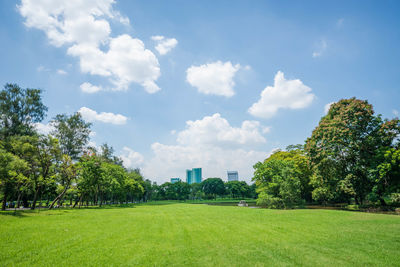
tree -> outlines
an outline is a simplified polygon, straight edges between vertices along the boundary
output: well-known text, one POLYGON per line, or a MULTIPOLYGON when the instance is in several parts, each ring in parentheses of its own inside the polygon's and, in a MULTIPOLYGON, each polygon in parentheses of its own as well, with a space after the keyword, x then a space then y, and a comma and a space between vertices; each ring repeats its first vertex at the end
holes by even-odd
POLYGON ((59 141, 62 153, 67 155, 73 160, 77 160, 82 152, 86 146, 89 140, 90 129, 91 123, 86 123, 83 119, 80 113, 76 113, 70 116, 63 114, 58 114, 52 121, 52 125, 56 128, 52 131, 52 135, 56 137, 59 141))
POLYGON ((230 194, 232 198, 241 198, 250 197, 251 189, 249 185, 244 181, 230 181, 226 183, 225 182, 226 191, 229 195, 230 194))
POLYGON ((224 195, 225 191, 225 188, 224 183, 221 178, 208 178, 201 183, 202 189, 205 194, 213 197, 216 199, 218 195, 224 195))
POLYGON ((2 199, 2 210, 5 210, 6 208, 7 199, 10 197, 13 190, 17 189, 17 191, 20 191, 21 186, 25 183, 27 179, 24 174, 28 167, 26 162, 18 157, 7 151, 3 149, 0 143, 0 187, 3 198, 2 199))
POLYGON ((1 140, 8 140, 8 137, 20 135, 30 135, 34 134, 34 123, 42 121, 46 114, 47 108, 42 102, 41 93, 43 92, 39 89, 22 89, 16 84, 6 84, 0 94, 0 134, 1 140))
POLYGON ((72 162, 71 158, 67 155, 63 155, 61 161, 57 175, 57 176, 60 192, 50 205, 49 209, 52 209, 57 201, 61 202, 62 199, 64 195, 69 188, 72 182, 76 177, 77 173, 77 165, 72 162))
POLYGON ((374 115, 373 107, 366 101, 350 98, 352 99, 344 99, 331 105, 329 112, 321 120, 318 125, 314 130, 311 137, 307 139, 305 149, 314 173, 311 182, 314 187, 313 195, 314 199, 319 200, 339 202, 344 201, 349 201, 353 197, 357 204, 362 204, 368 194, 374 185, 374 178, 370 175, 372 170, 378 166, 377 157, 379 150, 384 147, 391 148, 400 131, 400 124, 397 119, 389 121, 383 121, 380 116, 374 115))
POLYGON ((256 183, 258 195, 257 204, 266 206, 272 208, 290 208, 302 203, 301 192, 301 187, 300 174, 293 161, 289 160, 276 159, 272 156, 263 163, 259 162, 254 165, 255 170, 253 180, 256 183))

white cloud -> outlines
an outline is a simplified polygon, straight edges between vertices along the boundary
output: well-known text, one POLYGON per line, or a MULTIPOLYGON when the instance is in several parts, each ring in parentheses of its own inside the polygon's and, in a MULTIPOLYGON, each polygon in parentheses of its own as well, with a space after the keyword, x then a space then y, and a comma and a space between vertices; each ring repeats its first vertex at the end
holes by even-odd
POLYGON ((331 103, 327 103, 324 107, 324 113, 327 114, 332 104, 336 103, 334 102, 329 102, 331 103))
POLYGON ((322 56, 322 54, 326 51, 327 47, 327 42, 325 40, 321 40, 318 44, 316 49, 313 53, 312 56, 314 58, 322 56))
POLYGON ((152 36, 151 39, 157 42, 157 44, 155 48, 161 56, 166 54, 175 47, 178 43, 178 41, 174 38, 166 38, 163 36, 152 36))
POLYGON ((88 94, 95 93, 102 90, 101 86, 97 86, 90 84, 92 83, 86 82, 80 85, 81 90, 85 93, 90 93, 88 94))
POLYGON ((253 145, 267 142, 260 132, 260 123, 256 121, 243 121, 243 122, 240 128, 232 127, 226 119, 221 117, 220 113, 216 113, 211 116, 206 116, 200 120, 186 122, 186 129, 180 132, 179 133, 177 139, 178 143, 184 145, 225 145, 229 146, 238 145, 253 145))
POLYGON ((86 121, 92 122, 99 121, 105 123, 109 123, 117 125, 122 125, 127 123, 128 118, 120 114, 118 114, 103 112, 99 113, 94 110, 91 109, 86 107, 81 107, 78 111, 86 121))
POLYGON ((143 172, 146 177, 161 183, 166 181, 171 177, 179 177, 185 180, 185 170, 194 167, 203 167, 203 178, 214 177, 220 177, 226 180, 226 170, 238 170, 240 179, 250 182, 253 175, 253 166, 256 162, 264 160, 268 155, 268 153, 258 149, 266 142, 264 137, 260 133, 262 128, 257 121, 244 121, 240 127, 232 127, 227 120, 223 118, 218 113, 211 116, 207 116, 200 120, 186 122, 186 129, 177 133, 177 145, 168 145, 157 142, 153 143, 151 147, 154 154, 152 158, 143 165, 143 172), (251 147, 257 147, 257 150, 252 149, 251 147))
POLYGON ((81 71, 85 73, 107 77, 110 82, 114 85, 116 90, 126 90, 131 83, 137 83, 144 87, 147 92, 154 93, 160 89, 155 82, 161 74, 157 58, 150 50, 146 49, 142 41, 125 34, 115 37, 110 37, 111 31, 109 20, 113 19, 125 24, 129 24, 129 19, 120 15, 120 13, 112 9, 113 0, 88 1, 84 0, 66 1, 24 0, 18 7, 20 13, 25 19, 25 26, 39 29, 45 32, 51 44, 58 47, 65 45, 68 46, 67 54, 79 58, 81 71))
POLYGON ((233 80, 235 74, 240 68, 240 64, 233 65, 230 61, 224 63, 220 61, 216 62, 198 66, 193 66, 189 67, 186 71, 187 75, 186 79, 192 86, 197 88, 199 92, 206 94, 211 94, 224 96, 229 97, 233 96, 235 93, 233 89, 235 84, 233 80))
POLYGON ((121 152, 120 157, 123 161, 123 165, 127 168, 137 168, 142 166, 144 162, 144 157, 140 153, 135 151, 128 147, 123 147, 122 154, 121 152))
POLYGON ((316 96, 311 93, 312 89, 302 83, 302 81, 298 79, 292 80, 286 80, 282 71, 278 71, 274 79, 274 86, 267 86, 261 93, 261 98, 248 109, 248 112, 254 116, 264 118, 268 118, 272 117, 277 113, 279 109, 299 109, 304 108, 310 105, 316 96))
POLYGON ((57 74, 64 75, 68 74, 65 70, 59 69, 57 70, 57 74))
POLYGON ((34 123, 34 126, 37 131, 41 134, 47 135, 51 133, 50 132, 54 130, 55 129, 53 125, 50 123, 46 124, 40 123, 34 123))
POLYGON ((399 116, 399 111, 395 109, 393 109, 392 112, 395 116, 399 116))

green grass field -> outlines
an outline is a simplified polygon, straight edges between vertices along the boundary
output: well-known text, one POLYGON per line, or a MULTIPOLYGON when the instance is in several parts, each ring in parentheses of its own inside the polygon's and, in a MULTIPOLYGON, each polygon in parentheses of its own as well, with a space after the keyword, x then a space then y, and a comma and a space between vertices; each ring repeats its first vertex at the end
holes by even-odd
POLYGON ((400 216, 329 210, 276 210, 185 204, 152 203, 151 205, 138 205, 134 207, 120 207, 96 209, 64 210, 19 213, 14 217, 12 212, 0 212, 0 265, 5 266, 152 266, 269 266, 273 265, 338 266, 400 266, 400 216))

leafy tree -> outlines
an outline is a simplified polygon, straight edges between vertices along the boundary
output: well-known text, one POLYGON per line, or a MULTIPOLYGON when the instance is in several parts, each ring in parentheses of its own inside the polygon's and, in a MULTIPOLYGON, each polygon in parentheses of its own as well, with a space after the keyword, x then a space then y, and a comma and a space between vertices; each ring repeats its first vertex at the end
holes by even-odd
POLYGON ((268 159, 263 163, 259 162, 254 165, 255 170, 253 180, 256 183, 258 195, 257 203, 271 208, 289 208, 302 203, 301 192, 301 185, 300 174, 293 161, 289 160, 276 159, 272 158, 273 159, 268 159))
MULTIPOLYGON (((7 199, 10 197, 13 190, 17 189, 17 191, 20 191, 22 185, 24 185, 27 179, 24 174, 28 168, 28 166, 26 162, 18 157, 7 151, 0 145, 0 187, 2 195, 2 210, 5 210, 6 208, 7 199)), ((22 195, 18 194, 19 198, 22 195)))
POLYGON ((372 106, 366 101, 350 98, 352 99, 344 99, 331 105, 330 109, 327 115, 322 118, 319 124, 313 132, 311 137, 307 139, 305 149, 314 173, 310 183, 314 186, 313 198, 317 200, 340 202, 341 201, 348 201, 353 197, 357 203, 362 203, 374 185, 374 178, 370 175, 372 170, 376 168, 378 164, 377 157, 379 150, 385 147, 392 147, 394 141, 399 134, 400 125, 397 119, 390 121, 383 121, 380 116, 375 116, 372 106))
POLYGON ((218 195, 224 195, 225 193, 225 187, 224 183, 221 178, 208 178, 201 182, 202 190, 205 194, 213 197, 216 199, 218 195))
POLYGON ((62 153, 67 155, 73 160, 77 160, 82 152, 86 146, 89 140, 90 129, 91 123, 86 123, 83 119, 80 113, 76 113, 70 116, 63 114, 58 114, 52 121, 52 125, 56 128, 52 131, 52 135, 56 137, 59 141, 62 153))
POLYGON ((60 165, 58 169, 57 176, 60 192, 50 205, 49 209, 52 209, 57 201, 60 202, 71 185, 72 181, 76 178, 77 172, 77 165, 72 162, 71 158, 67 155, 63 154, 60 165))
POLYGON ((230 181, 226 183, 225 184, 226 192, 231 195, 232 198, 239 198, 251 197, 251 189, 249 185, 244 181, 230 181))
POLYGON ((22 89, 16 84, 6 84, 3 90, 0 91, 0 140, 7 140, 10 136, 25 135, 31 135, 35 133, 33 124, 42 121, 46 114, 47 108, 42 102, 41 93, 43 92, 39 89, 22 89))

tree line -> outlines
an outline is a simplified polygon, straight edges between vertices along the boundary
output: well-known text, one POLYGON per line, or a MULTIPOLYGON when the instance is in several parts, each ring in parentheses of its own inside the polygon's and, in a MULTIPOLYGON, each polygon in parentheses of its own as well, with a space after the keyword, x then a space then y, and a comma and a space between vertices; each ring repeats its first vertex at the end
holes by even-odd
POLYGON ((216 197, 237 199, 250 198, 256 198, 255 184, 249 185, 244 181, 231 181, 225 182, 220 178, 208 178, 200 183, 189 184, 185 182, 180 181, 173 183, 167 182, 160 185, 153 183, 149 180, 145 180, 145 187, 144 200, 189 200, 212 199, 218 198, 216 197))
POLYGON ((4 89, 0 91, 0 195, 3 210, 9 207, 17 208, 21 206, 34 209, 38 206, 43 206, 51 208, 59 206, 65 203, 73 207, 79 207, 83 205, 101 205, 105 204, 155 200, 179 200, 213 198, 224 196, 235 198, 255 197, 255 186, 250 186, 244 182, 235 181, 225 183, 219 178, 209 178, 199 184, 190 185, 185 182, 157 184, 143 178, 139 169, 127 169, 123 167, 122 160, 114 154, 113 148, 105 143, 99 148, 88 146, 91 124, 84 121, 80 113, 56 115, 50 122, 52 129, 48 135, 38 133, 35 125, 43 120, 46 116, 47 108, 42 102, 42 90, 38 89, 22 88, 15 84, 6 84, 4 89))
POLYGON ((22 88, 15 84, 6 84, 4 88, 0 93, 0 193, 3 211, 7 207, 29 206, 34 210, 37 206, 37 202, 43 199, 49 208, 60 205, 65 201, 69 201, 71 206, 97 204, 134 201, 141 198, 144 192, 144 180, 139 170, 129 170, 123 167, 121 159, 113 155, 113 148, 106 144, 102 145, 98 152, 95 147, 88 146, 91 124, 84 121, 79 112, 71 115, 59 114, 51 120, 52 131, 46 135, 37 132, 35 124, 41 122, 46 116, 47 108, 42 102, 42 91, 38 89, 22 88))
POLYGON ((311 137, 307 138, 304 145, 291 145, 284 151, 275 151, 263 162, 259 162, 254 165, 255 170, 253 180, 257 186, 258 204, 274 208, 289 208, 312 202, 323 204, 352 203, 359 205, 370 204, 383 206, 400 203, 400 122, 398 118, 392 119, 382 119, 382 115, 375 115, 372 105, 366 101, 352 98, 341 100, 331 105, 327 114, 322 117, 318 125, 313 131, 311 137))

